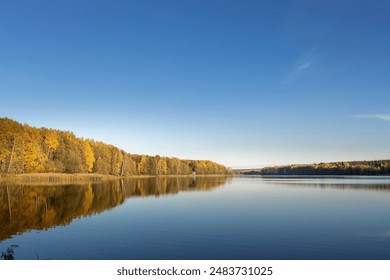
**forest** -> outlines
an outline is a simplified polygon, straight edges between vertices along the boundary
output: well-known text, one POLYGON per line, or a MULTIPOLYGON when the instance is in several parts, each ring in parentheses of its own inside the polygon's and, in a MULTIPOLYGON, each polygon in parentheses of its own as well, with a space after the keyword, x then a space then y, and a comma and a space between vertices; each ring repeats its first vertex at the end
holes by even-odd
POLYGON ((339 162, 326 163, 312 164, 301 164, 281 166, 267 167, 261 169, 253 170, 242 170, 239 174, 250 175, 390 175, 390 160, 376 160, 374 161, 361 161, 339 162))
POLYGON ((208 160, 183 160, 176 158, 144 155, 130 154, 112 145, 90 139, 78 138, 71 132, 45 128, 37 128, 22 124, 8 118, 0 118, 0 174, 50 173, 90 173, 119 176, 150 175, 154 176, 163 175, 193 175, 227 174, 231 172, 224 166, 208 160))

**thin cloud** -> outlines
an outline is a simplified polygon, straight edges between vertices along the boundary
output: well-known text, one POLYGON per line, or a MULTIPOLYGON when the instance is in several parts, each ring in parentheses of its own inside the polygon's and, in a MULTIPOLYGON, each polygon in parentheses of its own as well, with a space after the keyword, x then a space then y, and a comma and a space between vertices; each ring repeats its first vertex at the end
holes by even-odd
POLYGON ((315 61, 316 60, 310 60, 312 61, 308 61, 303 64, 302 64, 297 67, 291 72, 290 72, 282 82, 284 84, 285 84, 293 80, 300 74, 303 72, 312 65, 315 61))
POLYGON ((318 48, 313 48, 300 57, 297 61, 295 66, 292 71, 289 72, 282 81, 282 84, 286 84, 294 80, 304 73, 305 72, 311 67, 323 56, 324 56, 324 53, 319 53, 317 49, 318 48))
POLYGON ((366 114, 364 115, 356 115, 352 116, 355 118, 362 119, 376 119, 384 121, 390 122, 390 114, 366 114))

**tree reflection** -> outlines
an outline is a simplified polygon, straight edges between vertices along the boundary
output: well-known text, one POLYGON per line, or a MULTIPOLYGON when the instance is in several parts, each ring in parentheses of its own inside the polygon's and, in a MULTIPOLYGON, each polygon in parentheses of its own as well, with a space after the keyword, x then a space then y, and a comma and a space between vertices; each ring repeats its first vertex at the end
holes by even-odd
POLYGON ((353 190, 376 191, 382 191, 386 192, 390 191, 390 184, 384 183, 365 183, 361 182, 357 183, 342 183, 322 182, 318 182, 304 181, 305 178, 299 179, 296 177, 286 177, 282 179, 275 177, 263 177, 263 182, 267 184, 280 185, 284 185, 293 187, 308 188, 336 189, 339 190, 353 190))
POLYGON ((160 196, 170 194, 176 194, 183 191, 207 191, 227 183, 228 177, 156 177, 152 178, 124 179, 93 184, 52 186, 48 185, 37 186, 27 185, 0 185, 0 240, 5 240, 13 235, 31 230, 42 230, 57 226, 69 224, 75 218, 88 216, 100 213, 122 204, 125 200, 131 197, 160 196))

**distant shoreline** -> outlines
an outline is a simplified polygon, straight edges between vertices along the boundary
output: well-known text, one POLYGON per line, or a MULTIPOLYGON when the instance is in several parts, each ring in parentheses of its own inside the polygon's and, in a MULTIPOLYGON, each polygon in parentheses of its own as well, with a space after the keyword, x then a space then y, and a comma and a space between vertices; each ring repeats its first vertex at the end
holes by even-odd
POLYGON ((342 176, 386 176, 390 175, 390 160, 373 160, 369 161, 355 161, 335 162, 312 164, 297 164, 281 166, 272 166, 259 169, 238 169, 234 170, 235 174, 251 175, 284 176, 294 176, 298 175, 305 176, 313 176, 322 175, 331 176, 335 175, 342 176))
POLYGON ((107 175, 99 174, 77 173, 29 173, 25 174, 0 174, 0 183, 91 183, 98 182, 121 179, 153 178, 178 177, 220 177, 233 176, 231 175, 220 174, 196 175, 141 175, 123 176, 107 175))
POLYGON ((390 174, 386 174, 382 175, 381 174, 377 175, 329 175, 318 175, 314 174, 310 175, 266 175, 255 173, 247 174, 242 173, 240 174, 235 174, 236 177, 252 177, 257 176, 255 177, 269 178, 273 178, 290 179, 297 178, 301 179, 308 178, 341 178, 345 177, 346 178, 361 178, 368 177, 377 178, 375 177, 384 178, 390 178, 390 174))

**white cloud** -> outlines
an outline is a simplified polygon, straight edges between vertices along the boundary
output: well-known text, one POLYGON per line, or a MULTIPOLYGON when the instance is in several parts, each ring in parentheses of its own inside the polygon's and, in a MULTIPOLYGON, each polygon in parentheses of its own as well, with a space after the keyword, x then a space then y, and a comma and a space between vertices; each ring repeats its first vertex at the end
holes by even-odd
POLYGON ((355 118, 364 119, 378 119, 383 121, 387 121, 390 122, 390 114, 367 114, 363 115, 356 115, 352 116, 355 118))

